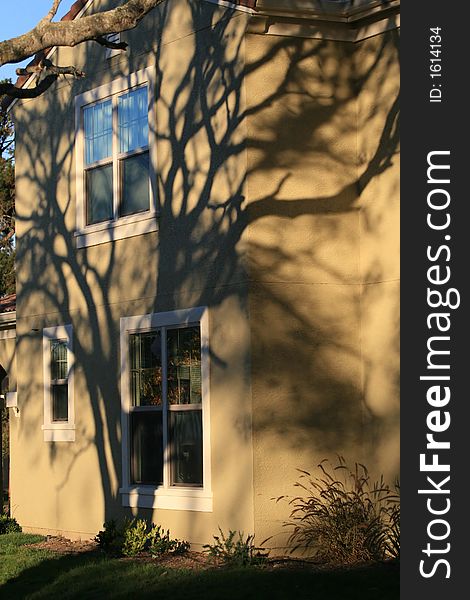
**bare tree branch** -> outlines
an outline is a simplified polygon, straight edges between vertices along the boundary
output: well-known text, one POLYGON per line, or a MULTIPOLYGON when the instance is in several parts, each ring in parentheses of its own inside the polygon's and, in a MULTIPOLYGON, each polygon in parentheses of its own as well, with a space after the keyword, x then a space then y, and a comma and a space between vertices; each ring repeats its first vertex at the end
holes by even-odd
POLYGON ((52 21, 52 20, 56 14, 60 4, 62 0, 54 0, 53 5, 48 13, 41 21, 48 21, 48 22, 52 21))
POLYGON ((43 93, 57 80, 58 76, 57 74, 50 74, 43 79, 33 88, 21 88, 17 87, 11 83, 0 83, 0 95, 7 95, 12 98, 35 98, 39 96, 43 93))
POLYGON ((85 41, 92 40, 107 34, 119 32, 134 28, 150 10, 163 2, 165 0, 128 0, 118 7, 114 9, 94 14, 70 21, 51 22, 48 18, 59 3, 55 0, 52 8, 47 17, 41 20, 36 27, 27 33, 11 39, 0 42, 0 66, 9 63, 17 63, 40 52, 56 46, 67 46, 72 47, 85 41))
POLYGON ((20 76, 27 76, 33 74, 44 73, 47 75, 51 74, 60 75, 71 75, 75 78, 81 78, 85 76, 85 73, 73 66, 62 67, 55 65, 48 59, 43 59, 36 65, 30 65, 25 68, 16 69, 16 74, 20 76))

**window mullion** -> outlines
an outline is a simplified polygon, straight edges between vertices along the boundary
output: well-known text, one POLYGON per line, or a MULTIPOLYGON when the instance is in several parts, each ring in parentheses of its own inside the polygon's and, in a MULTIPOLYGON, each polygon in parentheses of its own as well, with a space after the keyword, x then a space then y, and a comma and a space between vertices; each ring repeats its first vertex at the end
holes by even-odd
POLYGON ((117 220, 119 215, 119 169, 118 158, 119 150, 118 146, 119 142, 118 129, 119 122, 118 121, 118 97, 116 94, 112 99, 113 116, 112 118, 113 124, 112 147, 113 177, 113 210, 114 220, 117 220))
POLYGON ((170 483, 170 459, 169 436, 168 425, 169 421, 168 406, 167 382, 168 378, 167 375, 168 371, 167 364, 167 327, 161 327, 161 343, 162 371, 162 409, 163 447, 163 461, 164 465, 163 472, 163 483, 164 487, 169 487, 170 483))

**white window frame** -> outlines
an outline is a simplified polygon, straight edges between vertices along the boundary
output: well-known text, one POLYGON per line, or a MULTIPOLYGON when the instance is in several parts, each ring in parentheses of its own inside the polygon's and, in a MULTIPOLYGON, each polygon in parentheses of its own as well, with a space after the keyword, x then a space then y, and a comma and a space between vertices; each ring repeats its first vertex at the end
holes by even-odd
POLYGON ((63 325, 43 329, 43 361, 44 383, 44 422, 42 427, 44 435, 44 441, 49 442, 75 442, 74 391, 74 364, 75 362, 73 350, 73 330, 72 325, 63 325), (64 340, 67 344, 67 359, 68 419, 67 421, 52 421, 51 365, 51 342, 54 340, 64 340))
MULTIPOLYGON (((156 148, 155 89, 154 68, 149 67, 117 79, 79 95, 75 99, 75 122, 76 210, 76 229, 75 234, 77 249, 142 234, 157 230, 157 189, 155 156, 156 148), (83 111, 85 107, 110 98, 117 102, 117 95, 146 84, 148 89, 149 167, 149 190, 150 204, 149 211, 141 212, 126 216, 119 217, 115 208, 115 215, 112 220, 86 225, 86 200, 83 111)), ((113 164, 118 161, 118 149, 116 127, 114 125, 112 160, 113 164)), ((117 174, 117 169, 114 169, 113 182, 113 191, 115 198, 115 205, 118 196, 119 178, 117 174)), ((113 119, 117 118, 113 113, 113 119)))
POLYGON ((213 510, 211 483, 210 428, 209 346, 209 320, 207 307, 196 307, 187 309, 120 318, 121 378, 121 417, 122 439, 122 486, 120 490, 123 506, 134 507, 209 512, 213 510), (155 486, 130 484, 130 437, 129 418, 131 403, 129 369, 129 334, 152 330, 161 327, 177 327, 199 323, 201 339, 201 382, 202 404, 203 458, 203 487, 170 486, 170 464, 167 446, 164 450, 163 486, 155 486))

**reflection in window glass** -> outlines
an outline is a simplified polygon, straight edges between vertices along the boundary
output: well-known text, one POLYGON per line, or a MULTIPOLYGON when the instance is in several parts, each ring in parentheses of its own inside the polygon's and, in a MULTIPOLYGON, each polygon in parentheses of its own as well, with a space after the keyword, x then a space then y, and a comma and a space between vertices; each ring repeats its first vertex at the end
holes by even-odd
POLYGON ((130 352, 131 398, 133 406, 162 406, 162 377, 161 354, 161 332, 158 330, 153 332, 132 334, 129 336, 130 352))
POLYGON ((121 216, 128 215, 149 210, 149 156, 148 152, 139 154, 128 157, 120 161, 121 179, 121 201, 120 212, 121 216))
POLYGON ((199 324, 184 327, 172 328, 162 327, 154 330, 129 334, 129 365, 131 404, 130 410, 131 444, 131 475, 133 483, 161 484, 167 476, 166 486, 203 486, 203 451, 201 373, 201 337, 199 324), (167 475, 163 476, 163 465, 164 447, 166 457, 169 462, 167 475))
POLYGON ((170 414, 171 421, 170 425, 171 435, 172 457, 172 485, 179 485, 187 484, 198 485, 202 485, 202 410, 186 410, 184 411, 171 411, 170 414))
POLYGON ((201 350, 199 326, 188 327, 168 330, 167 335, 168 375, 168 400, 170 404, 201 404, 201 350))
POLYGON ((112 164, 93 168, 86 171, 87 203, 87 224, 92 224, 112 219, 113 215, 113 179, 112 164))
POLYGON ((85 164, 89 165, 107 158, 111 157, 112 153, 112 103, 110 99, 85 108, 83 112, 84 118, 85 152, 85 164))
POLYGON ((160 485, 163 481, 163 457, 162 434, 162 411, 142 412, 135 412, 131 413, 131 443, 132 447, 131 458, 131 479, 133 483, 153 485, 160 485))
POLYGON ((119 97, 118 111, 119 119, 119 152, 124 153, 148 146, 148 98, 147 87, 142 87, 124 94, 119 97))
POLYGON ((67 342, 64 340, 51 340, 51 385, 52 407, 52 422, 68 421, 68 369, 67 342))
POLYGON ((86 224, 90 225, 113 219, 119 216, 126 216, 150 210, 148 139, 149 135, 148 116, 149 107, 148 86, 143 86, 83 108, 84 154, 86 201, 86 224))

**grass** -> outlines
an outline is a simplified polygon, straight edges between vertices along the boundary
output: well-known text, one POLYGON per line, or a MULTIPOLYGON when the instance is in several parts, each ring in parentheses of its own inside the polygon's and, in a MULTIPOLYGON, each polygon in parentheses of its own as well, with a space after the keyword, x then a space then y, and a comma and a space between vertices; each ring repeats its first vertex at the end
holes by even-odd
POLYGON ((179 600, 229 600, 243 598, 249 600, 284 600, 288 598, 326 600, 394 600, 399 598, 398 567, 381 564, 372 566, 343 570, 316 572, 308 568, 300 569, 217 569, 205 571, 194 571, 157 566, 159 563, 125 559, 110 559, 95 553, 75 555, 59 555, 49 551, 24 546, 38 540, 38 536, 29 536, 22 534, 8 534, 0 537, 0 597, 4 600, 34 600, 55 598, 68 599, 98 599, 153 598, 179 600))

